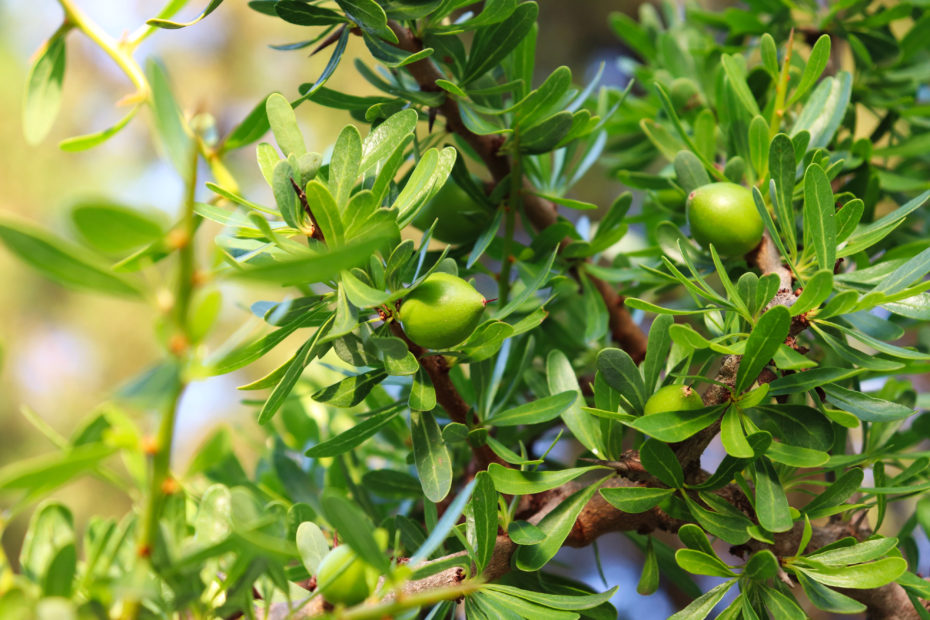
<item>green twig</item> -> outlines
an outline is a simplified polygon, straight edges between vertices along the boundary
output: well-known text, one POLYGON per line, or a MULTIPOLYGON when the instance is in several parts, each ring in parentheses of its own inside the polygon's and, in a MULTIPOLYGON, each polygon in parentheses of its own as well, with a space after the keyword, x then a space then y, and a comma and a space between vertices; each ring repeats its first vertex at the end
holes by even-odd
POLYGON ((91 20, 74 4, 73 0, 58 0, 65 14, 66 21, 82 32, 102 49, 109 56, 114 60, 136 87, 140 99, 144 100, 148 98, 151 91, 147 80, 142 69, 125 47, 99 27, 96 23, 91 20))
POLYGON ((511 287, 511 271, 512 265, 511 256, 515 227, 515 221, 516 213, 520 211, 522 203, 522 164, 518 148, 518 137, 516 129, 514 135, 514 155, 512 159, 512 168, 510 176, 510 193, 505 213, 505 228, 500 273, 498 281, 499 291, 498 295, 500 308, 507 305, 511 287))

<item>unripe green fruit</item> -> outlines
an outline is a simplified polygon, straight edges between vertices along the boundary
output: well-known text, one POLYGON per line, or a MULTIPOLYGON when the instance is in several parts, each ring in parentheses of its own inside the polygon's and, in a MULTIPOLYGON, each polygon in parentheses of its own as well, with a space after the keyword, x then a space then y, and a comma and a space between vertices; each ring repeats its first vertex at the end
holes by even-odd
POLYGON ((694 190, 688 197, 686 209, 692 235, 700 244, 706 247, 713 244, 719 254, 726 256, 742 256, 756 247, 761 240, 763 231, 763 222, 755 206, 751 192, 744 187, 733 183, 720 182, 705 185, 694 190))
POLYGON ((454 245, 473 243, 491 222, 491 214, 487 208, 477 203, 450 178, 439 191, 420 211, 411 223, 419 229, 426 230, 436 221, 432 236, 437 240, 454 245))
POLYGON ((365 600, 371 593, 377 583, 378 573, 360 558, 356 554, 348 545, 341 545, 331 550, 322 560, 317 571, 317 584, 325 600, 331 604, 355 605, 365 600))
POLYGON ((692 410, 702 408, 704 404, 699 394, 690 387, 683 385, 669 385, 661 388, 646 401, 644 409, 646 415, 657 413, 692 410))
POLYGON ((473 333, 480 322, 486 302, 482 295, 463 279, 444 272, 435 272, 428 277, 415 289, 404 298, 398 314, 407 335, 414 343, 427 348, 436 349, 448 348, 462 342, 473 333))

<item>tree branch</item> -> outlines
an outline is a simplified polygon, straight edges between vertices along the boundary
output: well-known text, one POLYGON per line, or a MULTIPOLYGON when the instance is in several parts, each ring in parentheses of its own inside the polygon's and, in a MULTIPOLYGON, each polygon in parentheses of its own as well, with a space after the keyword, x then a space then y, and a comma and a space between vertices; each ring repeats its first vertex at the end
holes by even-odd
MULTIPOLYGON (((408 338, 398 321, 394 320, 389 323, 393 334, 403 340, 407 345, 408 349, 417 359, 430 378, 436 393, 437 402, 442 406, 452 421, 464 424, 471 429, 472 425, 469 418, 470 408, 452 381, 449 375, 450 368, 444 356, 431 354, 425 349, 408 338)), ((485 470, 490 463, 498 463, 507 466, 486 444, 479 447, 472 446, 478 470, 485 470)))
MULTIPOLYGON (((447 130, 458 135, 477 153, 491 174, 495 182, 500 182, 512 172, 509 158, 500 152, 501 138, 497 136, 476 134, 467 128, 463 122, 458 104, 453 97, 446 95, 438 110, 446 120, 447 130)), ((609 325, 613 339, 639 363, 645 356, 647 338, 623 304, 623 298, 607 282, 589 274, 589 279, 601 295, 609 314, 609 325)), ((522 198, 524 211, 535 229, 543 230, 556 222, 558 218, 557 205, 534 194, 528 181, 524 178, 522 198)), ((422 59, 404 67, 424 91, 437 92, 436 80, 446 78, 430 59, 422 59)), ((422 44, 409 29, 390 19, 388 25, 398 37, 398 47, 410 53, 417 53, 423 49, 422 44)))

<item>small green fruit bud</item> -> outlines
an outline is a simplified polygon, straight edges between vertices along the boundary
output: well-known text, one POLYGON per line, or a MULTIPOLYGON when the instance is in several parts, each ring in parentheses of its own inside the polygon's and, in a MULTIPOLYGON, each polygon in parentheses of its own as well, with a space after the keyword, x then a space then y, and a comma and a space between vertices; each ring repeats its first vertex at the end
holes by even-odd
POLYGON ((480 322, 486 302, 482 295, 463 279, 444 272, 436 272, 427 277, 421 284, 404 298, 398 314, 407 335, 414 343, 427 348, 436 349, 448 348, 460 343, 473 333, 480 322))
POLYGON ((757 246, 761 240, 763 231, 763 222, 755 206, 751 192, 744 187, 733 183, 722 182, 705 185, 694 190, 688 197, 686 209, 692 235, 697 242, 706 247, 713 244, 719 254, 725 256, 741 256, 749 252, 757 246))

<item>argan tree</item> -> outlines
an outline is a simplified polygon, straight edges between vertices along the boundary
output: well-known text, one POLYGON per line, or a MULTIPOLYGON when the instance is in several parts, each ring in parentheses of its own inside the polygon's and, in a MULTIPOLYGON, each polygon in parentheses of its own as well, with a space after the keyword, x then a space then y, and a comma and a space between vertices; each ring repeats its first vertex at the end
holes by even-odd
POLYGON ((547 75, 536 66, 538 4, 520 0, 254 0, 252 20, 278 19, 304 27, 305 40, 287 47, 330 57, 318 79, 275 94, 255 93, 257 105, 234 129, 218 137, 209 109, 194 114, 177 106, 164 65, 139 66, 134 52, 144 39, 180 28, 210 29, 216 0, 191 22, 170 21, 187 2, 174 0, 137 32, 117 40, 89 19, 72 0, 58 0, 64 15, 34 62, 26 87, 24 127, 30 142, 40 143, 57 115, 70 40, 87 36, 131 81, 130 112, 110 128, 63 141, 65 151, 87 150, 143 119, 186 187, 180 219, 167 228, 140 211, 103 203, 72 212, 78 241, 65 240, 15 218, 0 219, 0 239, 8 250, 62 285, 155 305, 164 358, 116 394, 52 452, 0 468, 0 490, 11 514, 33 511, 17 565, 0 555, 0 618, 455 618, 615 618, 610 585, 602 591, 551 571, 560 548, 593 546, 604 533, 623 532, 642 551, 639 593, 673 590, 682 608, 673 618, 799 618, 831 612, 881 618, 928 618, 920 530, 930 530, 929 416, 919 412, 929 366, 930 201, 930 16, 924 2, 750 0, 717 13, 669 3, 609 17, 633 80, 621 91, 562 65, 547 75), (244 369, 280 347, 290 347, 286 363, 241 387, 268 437, 256 466, 245 468, 224 429, 206 440, 187 471, 171 470, 172 441, 179 399, 191 381, 244 369), (79 533, 67 507, 42 496, 87 474, 128 489, 136 507, 120 521, 96 517, 79 533), (251 306, 268 329, 246 342, 210 331, 222 302, 216 286, 231 279, 279 292, 251 306), (333 145, 306 143, 296 119, 326 106, 347 123, 333 145), (244 191, 225 161, 240 148, 252 151, 269 191, 244 191), (636 191, 585 202, 572 190, 586 179, 609 175, 636 191), (335 72, 352 73, 369 86, 364 97, 326 88, 335 72), (342 57, 353 37, 371 54, 350 66, 342 57), (156 428, 125 413, 131 409, 160 412, 156 428), (319 366, 335 369, 341 379, 321 385, 319 366), (703 592, 697 574, 723 579, 703 592))

